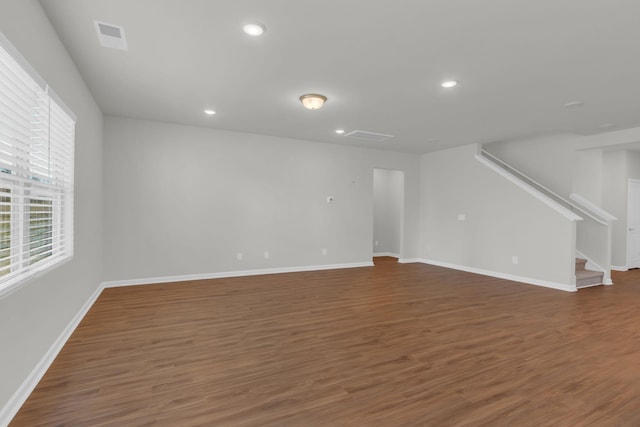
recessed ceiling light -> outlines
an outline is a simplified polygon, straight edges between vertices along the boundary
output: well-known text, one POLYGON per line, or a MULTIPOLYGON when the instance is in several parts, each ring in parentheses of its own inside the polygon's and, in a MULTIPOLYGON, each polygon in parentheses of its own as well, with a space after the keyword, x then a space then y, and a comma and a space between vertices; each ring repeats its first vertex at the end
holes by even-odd
POLYGON ((580 101, 572 101, 565 104, 564 103, 564 108, 573 108, 580 107, 584 105, 584 102, 580 101))
POLYGON ((265 31, 265 27, 263 25, 257 24, 253 23, 255 24, 248 24, 243 27, 243 31, 248 35, 255 37, 262 35, 265 31))
POLYGON ((204 113, 210 116, 212 116, 216 114, 216 111, 215 111, 211 109, 206 109, 205 108, 204 113))
POLYGON ((599 127, 602 128, 611 128, 615 126, 614 124, 610 123, 603 123, 605 124, 600 124, 599 127))
POLYGON ((444 88, 452 88, 456 86, 457 86, 458 82, 454 80, 448 80, 450 81, 445 81, 441 83, 441 86, 444 88))
POLYGON ((344 134, 345 132, 345 130, 341 129, 339 129, 335 131, 337 135, 338 134, 344 134))
POLYGON ((305 108, 312 110, 317 110, 321 108, 327 100, 326 96, 318 94, 307 94, 300 96, 300 100, 305 108))

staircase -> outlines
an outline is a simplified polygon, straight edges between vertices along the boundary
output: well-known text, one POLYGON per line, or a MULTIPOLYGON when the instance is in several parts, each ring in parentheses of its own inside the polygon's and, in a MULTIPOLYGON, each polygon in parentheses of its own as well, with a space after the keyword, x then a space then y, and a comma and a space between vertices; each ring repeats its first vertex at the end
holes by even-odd
POLYGON ((585 267, 587 261, 584 259, 576 258, 575 270, 576 280, 576 286, 578 289, 593 286, 602 285, 603 281, 604 273, 599 271, 587 270, 585 267))

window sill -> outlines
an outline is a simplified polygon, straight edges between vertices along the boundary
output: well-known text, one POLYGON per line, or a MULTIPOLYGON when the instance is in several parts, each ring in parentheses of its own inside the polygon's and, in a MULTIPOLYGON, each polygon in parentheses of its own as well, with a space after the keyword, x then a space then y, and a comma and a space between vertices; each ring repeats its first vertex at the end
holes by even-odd
POLYGON ((73 259, 72 255, 68 256, 59 256, 53 259, 49 262, 30 270, 26 276, 18 276, 1 285, 0 290, 0 299, 2 299, 19 289, 33 280, 41 277, 53 270, 67 263, 73 259))

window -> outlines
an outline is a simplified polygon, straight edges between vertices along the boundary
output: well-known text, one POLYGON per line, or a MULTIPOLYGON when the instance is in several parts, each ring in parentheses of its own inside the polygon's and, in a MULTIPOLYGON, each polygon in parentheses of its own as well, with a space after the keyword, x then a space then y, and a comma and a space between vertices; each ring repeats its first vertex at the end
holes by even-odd
POLYGON ((75 117, 3 36, 0 33, 0 295, 37 274, 72 257, 73 253, 73 173, 75 117))

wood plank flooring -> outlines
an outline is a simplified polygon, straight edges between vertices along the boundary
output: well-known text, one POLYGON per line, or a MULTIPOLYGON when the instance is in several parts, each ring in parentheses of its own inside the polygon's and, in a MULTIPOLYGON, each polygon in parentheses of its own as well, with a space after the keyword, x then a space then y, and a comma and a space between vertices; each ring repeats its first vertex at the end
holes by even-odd
POLYGON ((640 270, 614 274, 614 287, 598 287, 567 293, 420 264, 397 265, 392 259, 376 259, 376 267, 212 280, 106 289, 91 309, 11 425, 18 426, 364 426, 640 426, 640 270))

